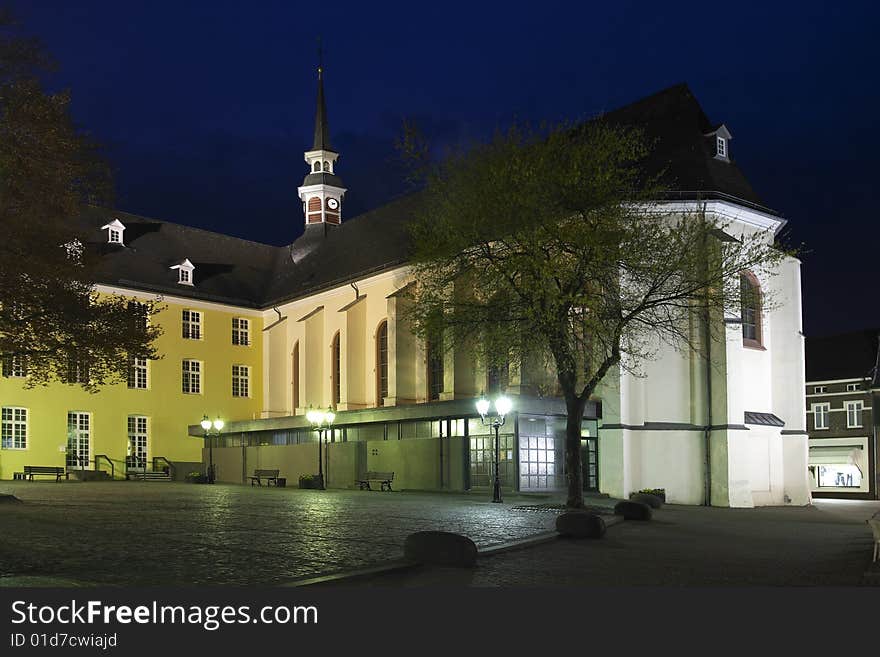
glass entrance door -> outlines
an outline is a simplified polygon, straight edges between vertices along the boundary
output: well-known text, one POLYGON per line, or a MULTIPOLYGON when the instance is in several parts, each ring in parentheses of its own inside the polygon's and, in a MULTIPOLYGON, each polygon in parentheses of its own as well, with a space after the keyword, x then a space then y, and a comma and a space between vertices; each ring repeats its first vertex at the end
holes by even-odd
POLYGON ((148 442, 147 423, 147 418, 143 416, 128 416, 128 445, 127 472, 146 472, 148 442))
POLYGON ((68 412, 68 435, 66 463, 68 469, 84 470, 89 468, 90 458, 90 414, 85 412, 68 412))
MULTIPOLYGON (((495 468, 494 435, 470 437, 470 484, 472 488, 490 488, 494 485, 495 468)), ((499 434, 499 473, 502 489, 512 489, 515 475, 514 446, 514 438, 512 434, 499 434)))

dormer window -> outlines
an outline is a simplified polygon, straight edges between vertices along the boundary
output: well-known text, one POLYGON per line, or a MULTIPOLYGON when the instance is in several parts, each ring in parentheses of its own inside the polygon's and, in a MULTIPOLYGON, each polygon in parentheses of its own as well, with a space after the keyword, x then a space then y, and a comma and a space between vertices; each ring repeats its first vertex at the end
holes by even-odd
POLYGON ((732 135, 723 123, 711 131, 705 134, 705 137, 710 138, 709 147, 714 150, 714 157, 729 163, 729 142, 732 138, 732 135))
POLYGON ((187 258, 184 261, 178 264, 171 266, 170 269, 178 269, 178 284, 193 286, 193 278, 194 266, 187 258))
POLYGON ((119 220, 114 219, 113 221, 102 226, 102 230, 108 230, 107 240, 109 244, 124 245, 123 232, 126 228, 119 220))

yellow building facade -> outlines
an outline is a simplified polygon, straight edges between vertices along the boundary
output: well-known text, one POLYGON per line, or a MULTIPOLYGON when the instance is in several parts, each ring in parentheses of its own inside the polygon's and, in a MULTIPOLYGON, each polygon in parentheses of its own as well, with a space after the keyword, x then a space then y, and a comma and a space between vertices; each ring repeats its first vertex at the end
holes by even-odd
MULTIPOLYGON (((164 330, 156 345, 163 358, 134 366, 128 382, 107 386, 91 394, 75 383, 27 387, 26 378, 4 375, 0 380, 0 405, 3 409, 4 439, 0 455, 0 479, 11 479, 26 466, 65 466, 70 472, 99 470, 120 478, 132 471, 162 469, 170 461, 177 477, 200 468, 202 441, 188 435, 188 425, 199 422, 204 415, 239 420, 258 418, 262 407, 262 318, 260 312, 201 301, 163 295, 159 312, 154 319, 164 330), (186 392, 184 388, 184 364, 198 372, 187 372, 186 392), (233 343, 233 319, 238 327, 248 326, 246 333, 239 327, 233 343), (233 367, 236 367, 236 387, 233 391, 233 367)), ((100 291, 125 295, 133 299, 158 299, 155 294, 101 286, 100 291)))

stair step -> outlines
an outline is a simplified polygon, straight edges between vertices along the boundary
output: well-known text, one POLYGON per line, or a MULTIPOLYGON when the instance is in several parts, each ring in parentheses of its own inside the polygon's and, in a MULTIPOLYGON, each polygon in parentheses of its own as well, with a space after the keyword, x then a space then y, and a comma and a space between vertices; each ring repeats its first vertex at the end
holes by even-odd
POLYGON ((170 474, 163 472, 147 472, 145 473, 128 473, 128 478, 132 480, 161 481, 171 481, 171 477, 170 474))

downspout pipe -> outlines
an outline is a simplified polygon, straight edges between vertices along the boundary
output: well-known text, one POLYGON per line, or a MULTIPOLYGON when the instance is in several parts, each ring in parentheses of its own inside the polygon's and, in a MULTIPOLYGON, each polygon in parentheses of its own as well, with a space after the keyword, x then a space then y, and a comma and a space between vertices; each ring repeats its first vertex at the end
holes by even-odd
MULTIPOLYGON (((709 305, 709 293, 707 288, 705 295, 705 301, 703 305, 703 339, 705 351, 706 405, 706 412, 704 432, 705 453, 704 474, 704 506, 711 506, 711 438, 713 421, 712 406, 712 369, 711 328, 710 321, 711 315, 709 305)), ((706 259, 707 275, 709 266, 708 257, 708 235, 704 235, 704 255, 706 259)))

